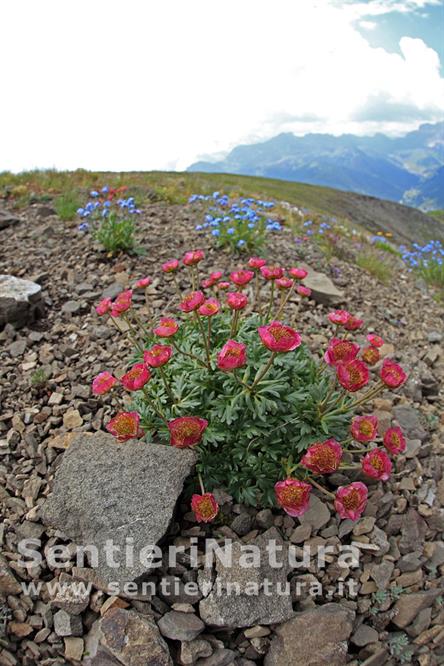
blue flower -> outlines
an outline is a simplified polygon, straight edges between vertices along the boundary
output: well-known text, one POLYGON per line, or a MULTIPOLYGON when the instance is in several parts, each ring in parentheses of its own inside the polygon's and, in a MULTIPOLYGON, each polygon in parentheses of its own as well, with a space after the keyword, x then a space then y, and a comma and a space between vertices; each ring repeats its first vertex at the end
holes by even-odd
POLYGON ((212 234, 212 235, 216 237, 220 236, 220 231, 219 229, 215 229, 211 232, 212 234))
POLYGON ((78 228, 81 232, 86 231, 89 229, 89 224, 86 222, 82 223, 78 226, 78 228))
POLYGON ((237 242, 237 246, 240 247, 244 246, 246 242, 245 240, 241 239, 237 242))
POLYGON ((231 227, 231 228, 228 229, 227 232, 229 235, 233 235, 235 233, 235 229, 231 227))
POLYGON ((109 192, 109 188, 106 184, 103 188, 102 186, 101 192, 104 194, 108 193, 109 192))
POLYGON ((96 191, 91 191, 90 194, 91 197, 95 198, 99 196, 99 193, 96 191))

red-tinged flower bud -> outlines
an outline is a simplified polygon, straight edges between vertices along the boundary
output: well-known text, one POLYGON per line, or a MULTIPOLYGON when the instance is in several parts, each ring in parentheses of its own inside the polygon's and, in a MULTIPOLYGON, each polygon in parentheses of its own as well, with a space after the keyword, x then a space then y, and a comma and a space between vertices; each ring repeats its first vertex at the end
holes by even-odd
POLYGON ((286 277, 282 277, 284 278, 277 279, 275 282, 277 288, 283 290, 289 289, 293 286, 294 282, 294 281, 286 277))
POLYGON ((303 280, 308 274, 308 272, 304 269, 296 267, 293 267, 288 270, 289 275, 294 278, 299 280, 303 280))
POLYGON ((348 519, 354 521, 358 520, 366 508, 368 495, 368 490, 364 483, 360 482, 354 482, 346 486, 341 486, 337 489, 334 503, 335 509, 341 519, 348 519))
POLYGON ((358 416, 353 419, 351 426, 351 433, 353 438, 357 441, 364 443, 372 441, 377 437, 378 421, 376 416, 372 415, 366 416, 358 416))
POLYGON ((317 474, 329 474, 334 472, 338 469, 343 453, 341 445, 335 439, 330 439, 320 443, 315 443, 308 448, 301 460, 301 464, 306 468, 317 474))
POLYGON ((371 346, 365 347, 362 351, 362 359, 367 365, 372 366, 379 362, 380 356, 379 350, 376 347, 371 346))
POLYGON ((151 349, 144 351, 143 357, 144 359, 144 363, 149 366, 155 368, 164 366, 170 359, 172 355, 173 350, 171 346, 159 344, 155 344, 151 349))
POLYGON ((217 284, 217 289, 225 291, 231 288, 231 283, 227 281, 222 281, 217 284))
POLYGON ((141 390, 149 380, 151 376, 151 374, 147 367, 142 363, 137 363, 124 375, 122 376, 120 381, 125 388, 130 391, 134 391, 141 390))
POLYGON ((230 278, 233 283, 238 286, 244 286, 250 282, 254 277, 254 271, 244 270, 240 270, 231 273, 230 278))
POLYGON ((336 310, 328 314, 328 318, 331 323, 342 326, 347 322, 350 317, 351 316, 349 312, 344 310, 336 310))
POLYGON ((367 475, 378 480, 386 481, 390 476, 392 469, 392 464, 386 452, 379 448, 375 448, 364 456, 361 463, 363 472, 367 475))
POLYGON ((122 292, 118 295, 112 304, 111 309, 111 314, 114 318, 119 316, 130 308, 132 304, 132 296, 133 292, 129 289, 122 292))
POLYGON ((310 297, 312 292, 313 291, 309 288, 303 285, 299 285, 296 289, 297 292, 300 296, 305 297, 310 297))
POLYGON ((146 277, 140 279, 134 284, 133 289, 144 288, 148 287, 151 283, 152 281, 150 277, 146 277))
POLYGON ((166 273, 168 273, 175 272, 179 267, 179 261, 176 259, 172 259, 162 264, 162 271, 166 273))
POLYGON ((265 265, 260 268, 261 273, 263 277, 267 280, 273 280, 282 278, 284 275, 284 269, 280 267, 276 266, 267 266, 265 265))
POLYGON ((190 251, 186 252, 183 258, 183 261, 184 265, 189 266, 197 265, 198 263, 204 259, 204 252, 201 250, 193 250, 195 251, 190 251))
POLYGON ((205 301, 205 295, 200 291, 195 291, 185 296, 179 307, 184 313, 188 313, 197 310, 205 301))
POLYGON ((346 322, 345 321, 344 327, 346 330, 351 331, 357 330, 363 326, 364 322, 362 319, 357 318, 352 315, 351 314, 346 322))
POLYGON ((392 455, 396 455, 405 451, 406 449, 406 441, 401 428, 397 427, 390 427, 385 433, 383 439, 383 443, 385 447, 392 455))
POLYGON ((231 292, 227 294, 227 303, 230 308, 234 310, 242 310, 247 306, 248 302, 248 297, 244 294, 240 292, 231 292))
POLYGON ((323 358, 327 364, 332 366, 336 366, 340 363, 348 362, 355 359, 360 349, 358 345, 348 340, 334 338, 329 341, 328 347, 323 358))
POLYGON ((92 391, 94 395, 101 395, 109 392, 118 381, 112 374, 107 371, 105 371, 98 374, 94 379, 92 383, 92 391))
POLYGON ((220 370, 225 371, 230 371, 245 366, 247 361, 246 350, 246 345, 230 339, 225 344, 217 356, 217 365, 220 370))
POLYGON ((110 311, 112 307, 112 302, 110 298, 106 298, 102 300, 101 300, 96 307, 96 311, 99 316, 102 316, 110 311))
POLYGON ((295 479, 289 478, 275 484, 275 494, 277 503, 289 516, 296 517, 303 515, 307 510, 309 506, 309 499, 312 486, 308 483, 295 479))
POLYGON ((370 377, 368 368, 365 363, 355 358, 354 360, 344 363, 339 364, 336 369, 338 381, 347 391, 354 392, 358 391, 368 384, 370 377))
POLYGON ((384 342, 384 340, 380 336, 373 334, 368 334, 367 337, 368 342, 374 347, 379 348, 383 346, 384 342))
POLYGON ((258 327, 258 332, 262 342, 271 352, 288 352, 293 350, 300 346, 302 339, 299 333, 290 327, 278 321, 272 321, 269 325, 258 327))
POLYGON ((199 315, 204 316, 210 317, 216 315, 219 311, 221 306, 218 300, 214 298, 210 298, 205 301, 205 303, 199 307, 199 315))
POLYGON ((205 419, 197 417, 186 416, 184 417, 179 417, 172 420, 168 423, 168 428, 170 432, 170 444, 178 448, 187 448, 195 445, 199 443, 205 430, 208 425, 208 421, 205 419))
POLYGON ((251 268, 255 269, 259 269, 266 265, 266 260, 258 257, 251 257, 248 261, 248 266, 251 268))
POLYGON ((407 379, 407 375, 402 368, 402 367, 390 359, 384 359, 380 373, 380 377, 384 384, 390 388, 397 388, 403 384, 407 379))
POLYGON ((207 523, 213 521, 219 512, 219 506, 213 494, 211 493, 204 493, 203 495, 193 494, 191 500, 191 507, 195 515, 197 522, 203 522, 207 523))
POLYGON ((160 323, 157 327, 153 329, 154 334, 160 337, 165 337, 167 338, 173 336, 178 331, 179 327, 177 323, 174 319, 165 317, 160 319, 160 323))
POLYGON ((211 273, 209 277, 206 279, 202 280, 201 284, 202 288, 210 288, 212 287, 219 281, 223 274, 222 271, 216 271, 211 273))
POLYGON ((116 437, 119 442, 123 442, 135 438, 140 438, 144 434, 140 427, 140 415, 136 412, 121 412, 108 422, 106 426, 107 431, 116 437))

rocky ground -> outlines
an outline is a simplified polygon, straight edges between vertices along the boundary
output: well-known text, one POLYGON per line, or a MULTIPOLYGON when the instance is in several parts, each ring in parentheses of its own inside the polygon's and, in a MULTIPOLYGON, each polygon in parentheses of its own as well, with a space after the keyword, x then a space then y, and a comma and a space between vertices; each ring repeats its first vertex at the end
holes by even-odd
MULTIPOLYGON (((63 573, 44 562, 26 570, 18 565, 17 541, 26 538, 42 539, 46 549, 55 544, 70 544, 62 529, 42 523, 42 507, 53 486, 54 473, 68 454, 76 471, 75 448, 65 450, 77 435, 100 431, 114 410, 111 398, 99 399, 90 394, 91 379, 104 368, 119 371, 127 363, 129 350, 124 339, 98 319, 93 306, 102 296, 112 296, 145 274, 159 277, 159 263, 197 246, 206 250, 205 268, 211 270, 233 268, 233 260, 197 237, 190 207, 158 205, 147 206, 140 220, 139 241, 147 248, 144 256, 108 258, 77 230, 77 223, 60 222, 49 206, 33 205, 21 213, 22 221, 1 230, 0 272, 32 280, 42 286, 47 316, 17 331, 8 324, 1 333, 0 498, 2 508, 0 578, 4 631, 0 639, 0 665, 41 664, 143 665, 186 664, 221 666, 349 664, 372 666, 403 663, 425 666, 444 663, 444 420, 442 409, 443 350, 443 311, 423 284, 399 266, 394 282, 386 287, 351 264, 336 258, 328 262, 314 245, 305 244, 304 261, 330 277, 344 293, 347 307, 387 340, 386 348, 410 373, 408 384, 399 392, 383 394, 373 405, 381 423, 388 427, 393 416, 408 434, 408 450, 398 458, 391 481, 372 485, 366 514, 356 523, 339 521, 332 508, 314 497, 309 512, 300 520, 270 509, 257 512, 236 504, 221 490, 218 497, 224 519, 215 527, 196 525, 186 503, 180 504, 164 542, 188 546, 191 538, 215 535, 261 546, 266 538, 277 538, 284 546, 331 545, 334 553, 323 568, 313 561, 303 570, 259 573, 291 580, 292 599, 217 599, 213 593, 214 580, 227 577, 222 566, 212 573, 192 566, 186 554, 173 568, 166 561, 153 577, 157 592, 130 599, 110 596, 97 587, 81 598, 51 597, 46 587, 30 597, 23 594, 18 581, 51 581, 57 576, 66 581, 86 576, 71 561, 63 573), (335 556, 341 544, 357 543, 361 553, 359 568, 340 570, 335 556), (339 578, 356 582, 356 596, 338 594, 339 578), (307 593, 307 583, 321 583, 324 591, 315 599, 307 593), (163 594, 160 580, 176 581, 175 594, 163 594), (186 592, 186 582, 197 582, 195 595, 186 592)), ((314 352, 322 350, 331 334, 326 318, 329 306, 305 300, 298 327, 314 352)), ((297 264, 296 247, 289 229, 273 236, 268 255, 283 265, 297 264)), ((155 306, 162 308, 173 293, 170 283, 156 279, 150 289, 155 306)), ((94 504, 81 501, 91 489, 79 483, 86 493, 75 496, 87 522, 94 527, 94 504)), ((107 479, 108 488, 97 475, 97 485, 105 497, 115 479, 107 479)), ((242 571, 235 567, 231 575, 240 578, 242 571)), ((141 491, 140 502, 148 501, 141 491)))

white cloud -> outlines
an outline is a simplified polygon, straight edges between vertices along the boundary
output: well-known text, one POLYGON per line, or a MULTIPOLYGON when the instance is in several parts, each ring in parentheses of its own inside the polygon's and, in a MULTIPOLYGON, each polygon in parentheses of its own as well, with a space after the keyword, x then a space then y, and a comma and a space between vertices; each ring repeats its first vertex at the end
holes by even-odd
POLYGON ((364 29, 368 30, 372 30, 376 29, 378 24, 376 22, 367 20, 360 20, 359 22, 359 26, 364 29))
MULTIPOLYGON (((2 0, 0 7, 0 57, 4 98, 0 106, 0 170, 39 167, 110 169, 184 168, 201 154, 224 151, 240 142, 268 137, 283 131, 373 132, 378 131, 400 132, 416 125, 413 111, 418 110, 418 118, 440 119, 444 113, 444 79, 440 78, 438 55, 420 39, 402 38, 399 54, 371 47, 354 25, 364 3, 334 5, 331 0, 212 0, 165 0, 150 3, 143 0, 2 0), (398 122, 391 117, 375 119, 374 101, 412 109, 413 117, 398 122), (366 104, 372 105, 372 117, 366 118, 366 104)), ((432 3, 420 0, 391 3, 377 0, 364 5, 376 12, 389 5, 420 8, 432 3)))

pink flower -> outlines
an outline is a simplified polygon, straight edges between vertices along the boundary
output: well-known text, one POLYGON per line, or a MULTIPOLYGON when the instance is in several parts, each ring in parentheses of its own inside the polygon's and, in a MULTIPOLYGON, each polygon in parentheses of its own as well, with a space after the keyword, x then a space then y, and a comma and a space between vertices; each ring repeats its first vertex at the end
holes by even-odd
POLYGON ((406 449, 406 441, 401 428, 397 427, 391 427, 384 433, 383 443, 385 447, 392 455, 396 455, 405 451, 406 449))
POLYGON ((215 285, 222 276, 223 275, 222 271, 216 271, 211 273, 209 277, 206 279, 202 280, 201 284, 202 288, 210 288, 215 285))
POLYGON ((373 478, 385 481, 389 478, 392 470, 392 464, 387 454, 383 449, 375 448, 365 455, 361 462, 363 472, 367 475, 373 478))
POLYGON ((189 266, 197 265, 198 263, 204 259, 204 252, 201 250, 193 250, 195 251, 190 251, 186 252, 183 258, 183 261, 184 265, 189 266))
POLYGON ((110 311, 112 306, 112 302, 110 298, 106 298, 102 300, 101 300, 96 307, 96 311, 99 316, 102 316, 110 311))
POLYGON ((223 291, 230 289, 232 285, 231 284, 230 282, 226 281, 222 281, 217 284, 217 288, 220 290, 225 290, 223 291))
POLYGON ((339 364, 336 369, 338 380, 341 385, 348 391, 355 392, 361 389, 368 384, 370 376, 369 375, 369 371, 365 363, 357 359, 355 359, 348 362, 339 364))
POLYGON ((384 340, 380 336, 373 334, 368 334, 367 337, 368 342, 374 347, 379 348, 384 345, 384 340))
POLYGON ((368 495, 368 490, 364 483, 360 482, 354 482, 346 486, 340 486, 337 490, 334 504, 335 508, 341 519, 348 519, 355 521, 361 516, 366 507, 368 495))
POLYGON ((112 317, 117 317, 126 311, 131 307, 132 301, 132 295, 133 293, 131 289, 122 292, 118 295, 112 304, 111 313, 112 317))
POLYGON ((150 350, 146 350, 143 355, 144 363, 149 366, 154 368, 161 367, 167 363, 170 359, 172 355, 173 350, 171 346, 159 344, 155 344, 150 350))
POLYGON ((184 313, 188 313, 197 310, 205 301, 205 296, 202 291, 195 291, 185 296, 179 307, 184 313))
POLYGON ((141 288, 145 288, 149 286, 150 285, 152 281, 150 277, 146 277, 140 279, 134 284, 133 289, 141 288))
POLYGON ((238 286, 243 286, 249 283, 253 279, 255 274, 254 271, 242 270, 231 272, 230 277, 231 281, 238 286))
POLYGON ((92 390, 93 394, 97 395, 101 395, 106 393, 111 390, 118 381, 112 374, 107 371, 105 371, 98 374, 94 379, 92 383, 92 390))
POLYGON ((329 342, 328 348, 324 355, 324 359, 327 364, 331 366, 337 366, 339 363, 348 362, 356 358, 359 351, 359 346, 351 341, 343 339, 332 338, 329 342))
POLYGON ((106 426, 107 431, 109 432, 117 438, 119 442, 123 442, 133 438, 139 438, 144 434, 140 427, 140 415, 136 412, 121 412, 111 419, 106 426))
POLYGON ((162 271, 166 273, 170 273, 176 271, 179 267, 179 261, 176 259, 171 259, 166 262, 162 264, 162 271))
POLYGON ((349 316, 348 320, 344 323, 344 328, 349 331, 353 331, 358 329, 362 327, 364 321, 353 316, 354 315, 349 315, 349 316))
POLYGON ((298 347, 299 347, 302 341, 300 334, 290 327, 285 325, 278 321, 272 321, 269 325, 258 327, 258 332, 262 342, 271 352, 285 352, 292 351, 298 347))
POLYGON ((342 325, 342 326, 347 322, 350 317, 351 316, 349 312, 344 310, 336 310, 334 311, 329 313, 328 316, 329 321, 337 325, 342 325))
POLYGON ((296 267, 293 267, 288 270, 289 275, 294 278, 299 280, 303 280, 308 274, 308 272, 304 269, 296 267))
POLYGON ((208 425, 208 421, 202 418, 189 416, 179 417, 169 421, 168 426, 170 433, 170 444, 178 448, 186 448, 197 444, 201 439, 204 432, 208 425))
POLYGON ((235 341, 236 340, 229 339, 225 344, 217 356, 217 365, 220 370, 227 371, 233 370, 244 366, 247 362, 246 351, 246 345, 235 341))
POLYGON ((266 260, 258 257, 251 257, 248 261, 248 266, 251 268, 255 269, 259 269, 264 266, 265 266, 266 262, 266 260))
POLYGON ((203 522, 207 523, 213 521, 219 511, 219 506, 213 494, 211 493, 204 493, 203 495, 193 494, 191 500, 191 507, 195 515, 197 522, 203 522))
POLYGON ((289 516, 296 517, 303 515, 308 508, 310 492, 312 488, 310 484, 296 479, 288 478, 275 484, 275 494, 277 503, 289 516))
POLYGON ((351 433, 354 439, 362 443, 369 442, 375 439, 377 435, 378 421, 376 416, 372 415, 366 416, 358 416, 353 419, 351 426, 351 433))
POLYGON ((376 364, 380 359, 380 355, 379 351, 376 347, 371 346, 365 347, 362 351, 362 360, 368 365, 372 366, 376 364))
POLYGON ((391 388, 397 388, 403 384, 407 380, 407 375, 402 368, 402 367, 390 359, 385 359, 383 362, 382 367, 380 371, 380 376, 385 385, 391 388))
POLYGON ((278 278, 275 282, 277 288, 280 289, 289 289, 293 286, 294 282, 294 281, 286 277, 278 278))
POLYGON ((281 278, 284 276, 284 269, 280 267, 276 266, 267 266, 263 265, 260 269, 262 276, 267 280, 273 280, 281 278))
POLYGON ((171 318, 165 317, 160 319, 160 323, 157 327, 153 329, 154 334, 160 337, 170 337, 177 333, 179 326, 175 320, 171 318))
POLYGON ((227 294, 227 303, 230 308, 234 310, 241 310, 245 308, 248 303, 248 299, 246 295, 240 292, 231 292, 227 294))
POLYGON ((310 297, 312 290, 306 286, 300 285, 296 288, 297 293, 301 296, 304 297, 310 297))
POLYGON ((207 316, 209 317, 213 316, 219 312, 221 306, 218 300, 214 298, 210 298, 205 301, 205 303, 199 307, 199 314, 203 316, 207 316))
POLYGON ((137 363, 124 375, 121 378, 121 383, 127 390, 132 391, 136 391, 142 389, 149 380, 151 376, 150 370, 146 367, 144 363, 137 363))
POLYGON ((341 461, 343 453, 341 445, 335 439, 330 439, 320 443, 315 443, 308 448, 301 460, 301 465, 317 474, 328 474, 337 470, 341 461))

